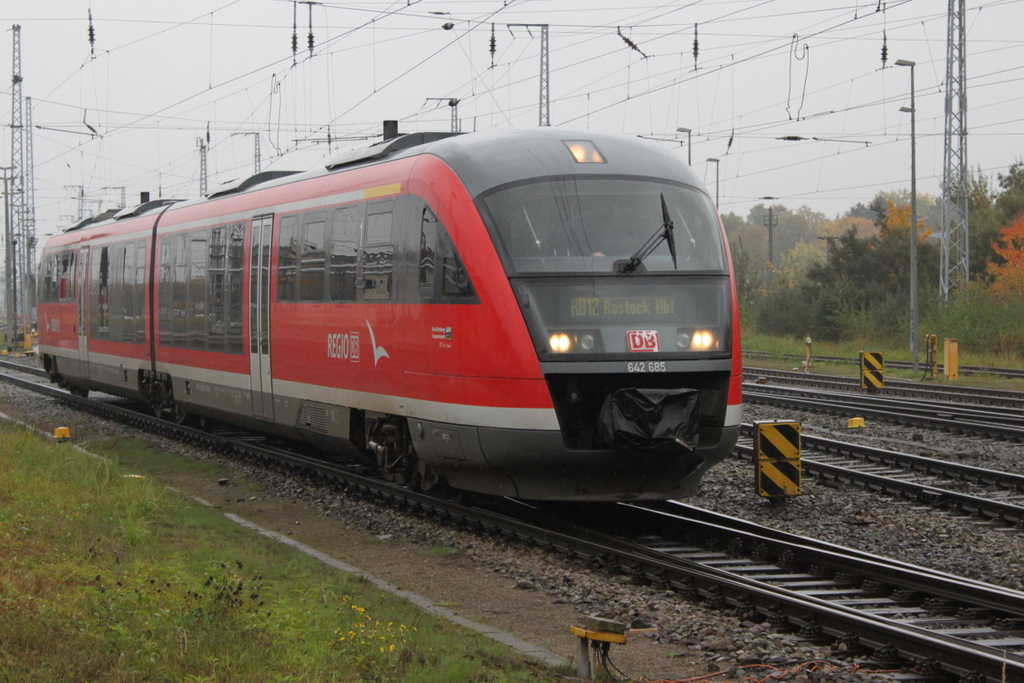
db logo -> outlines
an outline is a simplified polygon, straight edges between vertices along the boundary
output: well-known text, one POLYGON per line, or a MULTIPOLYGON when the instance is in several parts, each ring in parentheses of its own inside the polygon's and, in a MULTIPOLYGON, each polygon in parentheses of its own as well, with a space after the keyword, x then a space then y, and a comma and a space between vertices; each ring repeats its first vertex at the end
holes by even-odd
POLYGON ((655 330, 637 330, 627 332, 628 351, 633 352, 660 352, 660 342, 659 333, 655 330))

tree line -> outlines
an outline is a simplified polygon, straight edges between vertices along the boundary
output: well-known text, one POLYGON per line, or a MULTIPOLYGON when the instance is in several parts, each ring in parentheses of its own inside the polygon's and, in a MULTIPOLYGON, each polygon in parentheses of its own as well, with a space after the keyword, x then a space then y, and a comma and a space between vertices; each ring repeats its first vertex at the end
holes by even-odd
MULTIPOLYGON (((744 329, 766 334, 830 341, 864 339, 897 343, 909 338, 911 208, 909 191, 879 192, 866 204, 860 202, 832 220, 804 206, 794 210, 782 205, 755 205, 745 218, 732 213, 722 215, 732 253, 744 329), (772 232, 772 259, 768 261, 768 208, 775 222, 772 232)), ((970 282, 954 291, 947 303, 939 293, 942 205, 934 196, 917 195, 918 299, 922 332, 960 339, 975 351, 1024 356, 1024 161, 1017 160, 1005 174, 997 174, 994 182, 979 171, 969 181, 968 209, 970 282)))

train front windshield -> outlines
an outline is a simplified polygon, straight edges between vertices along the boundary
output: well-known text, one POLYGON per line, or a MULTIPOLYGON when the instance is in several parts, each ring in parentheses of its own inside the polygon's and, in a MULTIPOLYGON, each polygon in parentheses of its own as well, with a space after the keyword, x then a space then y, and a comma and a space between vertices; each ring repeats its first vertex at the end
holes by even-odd
POLYGON ((516 274, 565 273, 612 273, 617 262, 630 260, 651 237, 662 230, 666 210, 673 227, 677 263, 674 267, 667 239, 662 241, 638 268, 651 272, 726 272, 725 257, 717 218, 710 199, 700 192, 683 186, 655 180, 582 176, 571 176, 538 180, 506 187, 488 195, 483 200, 516 274))

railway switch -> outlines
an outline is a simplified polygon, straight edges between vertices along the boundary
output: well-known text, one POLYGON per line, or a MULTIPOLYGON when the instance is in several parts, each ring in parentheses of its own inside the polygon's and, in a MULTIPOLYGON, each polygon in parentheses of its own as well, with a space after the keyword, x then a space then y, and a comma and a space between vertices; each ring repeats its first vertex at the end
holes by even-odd
POLYGON ((801 494, 801 423, 793 421, 759 421, 755 423, 755 465, 756 489, 759 496, 774 499, 783 499, 801 494))
POLYGON ((577 677, 589 681, 592 675, 591 656, 593 650, 598 669, 607 672, 605 665, 608 650, 612 643, 623 644, 627 643, 626 624, 590 615, 583 616, 583 626, 570 626, 570 633, 578 638, 577 663, 577 677))

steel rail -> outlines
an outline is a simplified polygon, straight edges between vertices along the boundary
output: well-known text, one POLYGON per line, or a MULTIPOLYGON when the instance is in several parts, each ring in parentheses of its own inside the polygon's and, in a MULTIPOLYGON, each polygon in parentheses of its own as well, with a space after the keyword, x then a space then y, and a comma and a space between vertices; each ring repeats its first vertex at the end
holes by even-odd
MULTIPOLYGON (((976 516, 985 521, 1005 526, 1024 528, 1024 506, 968 494, 872 472, 867 472, 805 457, 801 459, 803 469, 821 479, 855 484, 867 489, 956 514, 967 514, 976 516)), ((753 445, 738 444, 734 452, 753 461, 753 445)), ((893 473, 904 473, 900 470, 893 473)))
MULTIPOLYGON (((985 468, 918 455, 847 442, 829 438, 816 436, 804 433, 801 437, 803 447, 825 455, 852 458, 889 467, 899 468, 902 472, 919 474, 925 476, 939 476, 958 482, 969 482, 982 486, 991 487, 1006 491, 1024 493, 1024 475, 985 468)), ((753 425, 742 425, 743 432, 749 435, 753 434, 753 425)))
POLYGON ((777 623, 791 623, 809 633, 819 633, 887 652, 895 652, 906 659, 923 662, 937 661, 941 669, 956 675, 981 674, 996 682, 1004 670, 1013 679, 1024 679, 1024 656, 856 611, 848 606, 831 604, 820 598, 801 594, 719 569, 681 560, 592 532, 571 534, 539 526, 480 508, 470 508, 353 472, 323 460, 256 444, 234 441, 220 436, 137 413, 110 404, 77 397, 56 389, 3 374, 0 378, 96 414, 123 421, 146 430, 254 458, 263 462, 300 471, 340 486, 343 490, 387 503, 396 507, 429 515, 485 533, 494 533, 515 540, 532 543, 581 559, 608 570, 642 577, 647 581, 664 584, 693 597, 761 614, 777 623))
POLYGON ((954 419, 954 407, 948 406, 938 415, 930 416, 911 409, 896 411, 891 408, 874 408, 853 399, 833 399, 820 396, 814 399, 765 391, 760 386, 744 383, 744 400, 751 403, 762 403, 782 406, 812 412, 875 418, 888 422, 939 429, 954 433, 985 436, 1014 441, 1024 440, 1024 425, 1018 426, 971 420, 954 419))
MULTIPOLYGON (((886 379, 884 386, 880 389, 873 390, 872 395, 883 396, 922 397, 944 401, 954 400, 959 402, 1024 408, 1024 392, 981 388, 943 385, 928 385, 913 381, 886 379)), ((745 367, 743 373, 746 379, 760 386, 772 382, 776 382, 788 385, 806 385, 819 386, 842 390, 861 391, 859 378, 835 375, 827 375, 753 367, 745 367)))
MULTIPOLYGON (((963 375, 982 374, 1015 378, 1024 378, 1024 370, 1012 368, 998 368, 968 365, 959 365, 958 370, 963 375)), ((780 357, 787 360, 794 359, 805 360, 805 354, 764 352, 743 350, 743 356, 762 358, 780 357)), ((860 359, 832 356, 811 355, 812 364, 816 361, 821 362, 858 365, 860 359)), ((903 369, 912 369, 913 363, 909 361, 886 360, 884 364, 888 367, 903 369)))
POLYGON ((755 385, 761 393, 795 396, 804 396, 826 401, 834 405, 846 405, 856 409, 862 406, 874 408, 883 408, 896 411, 903 415, 928 417, 932 416, 1019 426, 1024 428, 1024 413, 1018 408, 995 406, 979 406, 943 401, 911 400, 872 393, 857 393, 825 391, 808 387, 776 386, 755 385))

